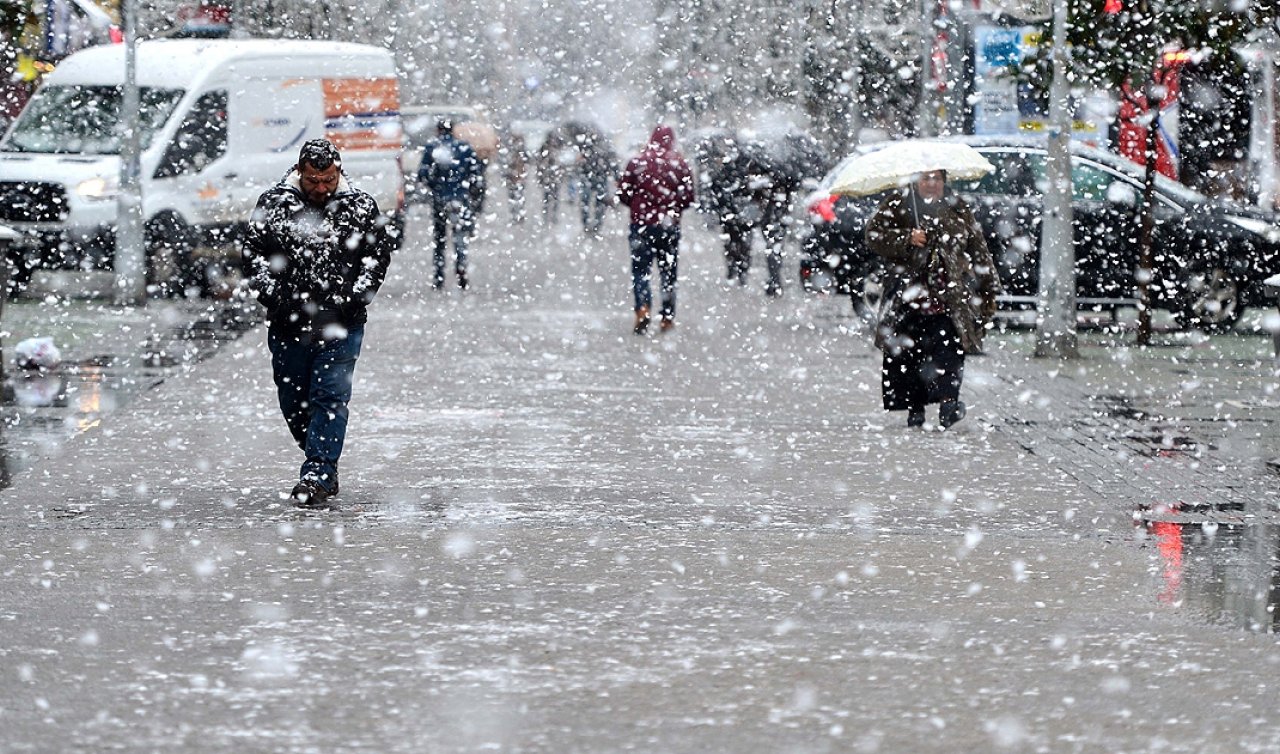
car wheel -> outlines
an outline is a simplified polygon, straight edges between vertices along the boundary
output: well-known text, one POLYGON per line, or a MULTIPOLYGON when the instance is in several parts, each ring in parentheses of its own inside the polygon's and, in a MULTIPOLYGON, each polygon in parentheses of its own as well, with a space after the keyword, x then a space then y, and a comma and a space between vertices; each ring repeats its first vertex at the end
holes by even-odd
POLYGON ((145 228, 147 285, 149 295, 171 297, 182 294, 189 285, 199 286, 201 282, 193 264, 194 235, 192 229, 175 214, 165 213, 154 217, 147 221, 145 228))
POLYGON ((1208 332, 1218 332, 1230 329, 1240 317, 1242 312, 1242 302, 1240 284, 1228 270, 1218 267, 1207 269, 1193 272, 1185 282, 1184 301, 1179 317, 1183 326, 1194 326, 1208 332))
POLYGON ((810 267, 808 275, 802 277, 805 290, 811 293, 818 294, 828 294, 834 291, 835 285, 835 279, 831 272, 823 267, 820 266, 810 267))
POLYGON ((859 317, 868 322, 872 321, 878 316, 884 292, 884 285, 881 272, 877 270, 871 270, 859 280, 852 281, 850 290, 854 311, 859 317))

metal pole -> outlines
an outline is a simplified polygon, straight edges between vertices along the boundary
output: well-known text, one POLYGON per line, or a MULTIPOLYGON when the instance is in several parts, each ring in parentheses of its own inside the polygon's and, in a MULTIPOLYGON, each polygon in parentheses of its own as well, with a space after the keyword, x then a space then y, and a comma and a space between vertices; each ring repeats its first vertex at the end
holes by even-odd
POLYGON ((1258 204, 1268 210, 1276 209, 1277 189, 1276 126, 1275 73, 1275 36, 1269 36, 1269 43, 1261 52, 1258 63, 1262 74, 1262 96, 1261 111, 1259 179, 1258 204))
POLYGON ((121 126, 123 130, 120 154, 120 172, 115 247, 115 302, 120 305, 138 305, 144 303, 146 298, 145 252, 142 225, 142 194, 140 178, 140 146, 139 97, 136 66, 136 8, 134 0, 123 0, 122 8, 125 25, 125 75, 121 103, 121 126))
POLYGON ((1066 37, 1067 11, 1066 0, 1054 0, 1053 76, 1050 93, 1050 122, 1048 135, 1047 190, 1045 195, 1040 257, 1038 336, 1035 355, 1039 357, 1072 358, 1078 356, 1076 329, 1076 284, 1074 266, 1072 191, 1070 160, 1070 141, 1072 126, 1067 78, 1068 54, 1066 37))
POLYGON ((920 85, 920 91, 917 115, 917 134, 922 137, 936 136, 936 115, 932 110, 934 102, 934 86, 932 56, 937 35, 934 27, 936 15, 936 0, 921 0, 922 24, 921 35, 922 39, 920 85))

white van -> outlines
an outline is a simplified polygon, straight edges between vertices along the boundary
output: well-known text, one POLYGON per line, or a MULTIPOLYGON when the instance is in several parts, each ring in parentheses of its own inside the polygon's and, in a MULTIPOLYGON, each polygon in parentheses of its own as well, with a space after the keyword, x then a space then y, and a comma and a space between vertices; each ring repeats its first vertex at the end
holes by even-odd
MULTIPOLYGON (((296 160, 300 145, 310 138, 327 137, 343 152, 343 169, 355 186, 371 193, 392 222, 403 221, 404 183, 399 158, 402 142, 398 87, 392 54, 385 50, 363 45, 316 41, 256 40, 155 40, 137 46, 137 74, 141 106, 141 179, 151 282, 207 286, 205 256, 226 246, 244 226, 260 194, 283 177, 296 160)), ((0 142, 0 220, 23 235, 15 247, 24 258, 14 273, 22 285, 34 265, 85 268, 110 266, 114 256, 125 47, 120 44, 91 48, 68 57, 50 74, 0 142)))

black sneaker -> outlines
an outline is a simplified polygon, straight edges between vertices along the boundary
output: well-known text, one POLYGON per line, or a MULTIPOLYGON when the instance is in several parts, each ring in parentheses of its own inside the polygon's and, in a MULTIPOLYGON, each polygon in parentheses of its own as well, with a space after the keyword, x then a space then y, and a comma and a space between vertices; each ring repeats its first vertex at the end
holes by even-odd
POLYGON ((312 478, 302 478, 294 487, 290 496, 298 507, 313 508, 320 508, 327 507, 327 501, 332 494, 322 486, 319 481, 312 478))
POLYGON ((966 407, 963 401, 955 400, 943 402, 940 409, 939 422, 943 428, 949 428, 963 419, 966 413, 966 407))
POLYGON ((918 409, 908 409, 907 426, 910 428, 922 427, 925 422, 925 410, 922 408, 918 409))

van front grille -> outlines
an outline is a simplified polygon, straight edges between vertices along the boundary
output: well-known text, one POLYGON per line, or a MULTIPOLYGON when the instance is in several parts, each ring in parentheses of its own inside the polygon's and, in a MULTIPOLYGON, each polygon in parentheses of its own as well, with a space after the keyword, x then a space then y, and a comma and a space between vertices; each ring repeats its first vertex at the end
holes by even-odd
POLYGON ((43 182, 0 181, 0 221, 31 222, 51 222, 65 219, 69 211, 65 189, 60 184, 43 182))

